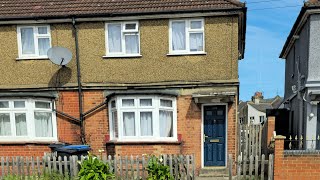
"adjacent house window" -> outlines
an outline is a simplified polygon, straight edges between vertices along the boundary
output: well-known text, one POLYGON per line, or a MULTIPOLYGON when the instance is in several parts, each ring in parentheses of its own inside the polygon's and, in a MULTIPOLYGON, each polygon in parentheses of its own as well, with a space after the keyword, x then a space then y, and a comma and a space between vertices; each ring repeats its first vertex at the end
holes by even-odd
POLYGON ((15 99, 13 100, 0 100, 0 141, 30 141, 34 140, 39 141, 52 141, 57 139, 57 135, 56 118, 53 112, 52 107, 52 102, 50 101, 30 99, 15 99))
POLYGON ((114 140, 136 140, 150 141, 165 140, 177 140, 177 121, 176 98, 167 97, 159 96, 120 96, 122 97, 117 97, 111 100, 109 104, 110 129, 111 139, 114 140))
POLYGON ((251 122, 254 122, 254 116, 251 116, 250 119, 251 122))
POLYGON ((263 123, 264 121, 264 116, 259 116, 260 120, 260 123, 263 123))
POLYGON ((186 20, 170 20, 170 29, 169 38, 170 54, 191 54, 204 53, 204 20, 202 19, 188 19, 186 20))
POLYGON ((135 56, 140 55, 140 48, 139 27, 139 23, 137 22, 119 22, 115 23, 108 23, 106 24, 106 28, 107 56, 115 56, 113 57, 122 56, 135 56))
POLYGON ((39 26, 18 26, 17 29, 19 52, 19 58, 47 58, 47 52, 50 47, 51 47, 51 43, 50 26, 46 25, 43 25, 39 26))

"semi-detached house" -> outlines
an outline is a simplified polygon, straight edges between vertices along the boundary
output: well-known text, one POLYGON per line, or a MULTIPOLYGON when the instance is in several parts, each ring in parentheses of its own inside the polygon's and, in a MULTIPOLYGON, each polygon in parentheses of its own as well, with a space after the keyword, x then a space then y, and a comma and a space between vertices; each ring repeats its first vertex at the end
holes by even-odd
POLYGON ((109 155, 174 154, 195 154, 197 169, 209 166, 226 166, 226 154, 232 154, 235 158, 237 150, 237 110, 239 86, 238 73, 238 61, 244 57, 246 20, 246 8, 244 4, 234 0, 110 0, 75 0, 71 1, 59 0, 52 1, 46 0, 0 0, 0 72, 0 156, 40 156, 49 151, 48 144, 62 142, 76 144, 84 142, 90 145, 95 153, 102 148, 109 155), (57 46, 68 48, 74 54, 71 62, 64 67, 53 64, 48 58, 47 53, 48 49, 57 46), (83 91, 79 92, 78 79, 83 91), (79 106, 79 93, 83 104, 79 106))

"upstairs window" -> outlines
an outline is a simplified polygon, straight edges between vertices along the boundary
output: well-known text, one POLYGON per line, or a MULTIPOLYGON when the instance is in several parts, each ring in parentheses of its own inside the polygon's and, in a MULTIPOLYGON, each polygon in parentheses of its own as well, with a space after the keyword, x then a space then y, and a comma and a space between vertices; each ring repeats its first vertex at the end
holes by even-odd
POLYGON ((143 141, 172 141, 177 140, 177 119, 176 100, 175 98, 159 96, 123 96, 114 98, 110 101, 109 106, 110 134, 112 140, 127 141, 131 140, 136 141, 142 140, 143 141))
POLYGON ((10 99, 6 100, 0 100, 0 141, 53 141, 57 140, 57 132, 55 112, 54 114, 51 101, 32 99, 10 99))
POLYGON ((17 30, 18 38, 19 54, 19 58, 47 58, 47 52, 50 47, 51 49, 51 43, 50 26, 46 26, 40 25, 42 26, 18 26, 17 30))
POLYGON ((139 23, 137 22, 120 22, 116 23, 107 23, 106 26, 107 56, 111 57, 124 56, 139 56, 140 54, 140 49, 139 28, 139 23))
POLYGON ((202 19, 190 19, 186 20, 171 20, 170 23, 169 43, 170 49, 170 54, 193 54, 204 53, 204 20, 202 19))

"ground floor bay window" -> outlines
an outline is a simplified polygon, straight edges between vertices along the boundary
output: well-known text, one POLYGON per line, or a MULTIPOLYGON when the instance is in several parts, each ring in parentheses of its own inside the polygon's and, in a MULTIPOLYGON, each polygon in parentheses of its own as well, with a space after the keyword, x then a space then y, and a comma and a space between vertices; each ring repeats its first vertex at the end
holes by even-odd
POLYGON ((48 100, 38 99, 0 99, 0 142, 8 141, 13 142, 30 142, 35 141, 39 142, 44 141, 57 141, 57 133, 56 120, 55 113, 53 113, 52 106, 53 106, 52 101, 48 100))
POLYGON ((117 96, 110 100, 109 105, 110 134, 111 140, 120 141, 177 141, 177 118, 176 99, 175 97, 159 96, 117 96))

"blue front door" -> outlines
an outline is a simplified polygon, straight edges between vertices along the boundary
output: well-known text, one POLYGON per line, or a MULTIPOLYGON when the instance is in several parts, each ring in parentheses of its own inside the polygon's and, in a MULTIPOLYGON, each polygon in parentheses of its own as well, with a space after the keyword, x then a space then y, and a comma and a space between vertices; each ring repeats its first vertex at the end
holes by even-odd
POLYGON ((225 148, 226 130, 226 106, 220 105, 216 105, 214 106, 204 106, 204 135, 203 139, 204 143, 204 166, 225 166, 225 152, 226 146, 225 148))

